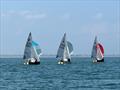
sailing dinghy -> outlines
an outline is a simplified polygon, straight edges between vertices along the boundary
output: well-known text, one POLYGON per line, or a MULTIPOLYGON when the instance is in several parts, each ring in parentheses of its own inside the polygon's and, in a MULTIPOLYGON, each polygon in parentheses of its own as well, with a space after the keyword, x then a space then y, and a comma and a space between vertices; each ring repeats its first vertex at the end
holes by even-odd
POLYGON ((97 37, 96 35, 94 42, 92 50, 92 54, 91 57, 94 63, 95 62, 104 62, 104 50, 103 46, 99 43, 98 44, 97 37))
POLYGON ((62 39, 58 49, 56 57, 59 61, 58 64, 72 63, 71 62, 71 55, 73 52, 73 48, 72 44, 68 41, 66 39, 66 33, 65 33, 62 39))
POLYGON ((32 35, 30 31, 25 47, 23 59, 25 60, 25 63, 23 64, 40 64, 40 59, 39 59, 41 54, 41 50, 39 44, 32 40, 32 35))

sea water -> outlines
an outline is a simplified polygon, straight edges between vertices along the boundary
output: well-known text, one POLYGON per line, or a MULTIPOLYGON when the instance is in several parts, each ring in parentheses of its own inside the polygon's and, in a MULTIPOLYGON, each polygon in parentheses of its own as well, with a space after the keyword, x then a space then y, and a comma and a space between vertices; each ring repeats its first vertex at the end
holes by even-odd
POLYGON ((59 65, 57 64, 57 60, 54 58, 41 58, 41 64, 39 65, 26 65, 22 64, 25 62, 20 58, 0 58, 0 90, 120 90, 120 59, 118 56, 117 58, 113 57, 106 57, 104 63, 92 63, 92 60, 89 58, 79 58, 75 57, 77 58, 72 58, 71 62, 73 62, 71 64, 59 65))

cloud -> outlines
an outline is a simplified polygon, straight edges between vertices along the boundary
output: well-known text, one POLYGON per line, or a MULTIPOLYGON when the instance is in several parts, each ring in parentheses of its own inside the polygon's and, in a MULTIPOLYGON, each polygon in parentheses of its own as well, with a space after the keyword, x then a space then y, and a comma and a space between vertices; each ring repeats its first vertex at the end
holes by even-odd
POLYGON ((106 33, 107 33, 109 29, 108 25, 109 27, 108 23, 103 20, 103 13, 99 12, 98 12, 96 13, 92 16, 92 17, 91 21, 87 23, 86 23, 81 27, 81 31, 82 29, 83 33, 87 33, 90 32, 90 34, 95 35, 106 33))
POLYGON ((4 16, 8 17, 9 16, 13 16, 17 15, 17 12, 13 10, 9 10, 11 11, 4 12, 4 16))
POLYGON ((23 11, 19 12, 19 15, 24 16, 28 14, 31 14, 31 12, 27 10, 25 11, 23 11))
POLYGON ((12 10, 7 12, 1 13, 2 18, 4 16, 8 17, 7 16, 13 17, 14 16, 22 17, 26 19, 42 19, 47 17, 48 16, 44 13, 37 13, 33 11, 25 10, 27 11, 18 11, 20 12, 16 11, 14 11, 12 10))
POLYGON ((6 15, 4 13, 0 13, 0 16, 3 17, 6 15))
POLYGON ((18 14, 21 16, 27 19, 42 19, 47 17, 48 16, 44 13, 38 13, 31 11, 29 11, 25 10, 27 11, 22 11, 18 14))
POLYGON ((0 15, 0 17, 7 17, 11 15, 11 13, 7 12, 1 12, 0 15))
POLYGON ((67 20, 70 19, 70 14, 68 13, 64 13, 66 14, 63 14, 62 18, 67 20))
POLYGON ((95 14, 97 15, 94 16, 95 19, 102 19, 103 17, 103 13, 99 12, 95 14))
POLYGON ((82 29, 81 27, 82 32, 86 33, 90 32, 90 34, 95 35, 106 33, 107 33, 109 28, 108 29, 108 24, 104 22, 93 22, 83 25, 82 29))
POLYGON ((46 18, 46 14, 28 14, 24 16, 26 19, 41 19, 46 18))

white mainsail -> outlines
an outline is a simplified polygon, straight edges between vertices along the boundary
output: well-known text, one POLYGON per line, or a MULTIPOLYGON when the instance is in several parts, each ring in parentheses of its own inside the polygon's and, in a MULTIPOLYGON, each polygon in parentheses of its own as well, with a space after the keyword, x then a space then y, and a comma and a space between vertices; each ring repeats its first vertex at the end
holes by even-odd
POLYGON ((58 49, 56 58, 62 59, 62 60, 66 61, 71 58, 70 55, 71 55, 73 51, 73 47, 71 43, 66 40, 66 33, 65 33, 60 44, 59 49, 58 49))
POLYGON ((58 58, 62 59, 62 58, 64 54, 63 54, 65 47, 65 36, 66 38, 65 33, 62 39, 59 47, 57 53, 56 58, 58 58))
POLYGON ((27 42, 25 46, 24 54, 23 59, 27 60, 31 58, 34 58, 38 61, 40 61, 39 56, 40 58, 41 50, 42 49, 40 49, 38 44, 36 42, 32 41, 32 38, 31 31, 28 37, 27 42))
POLYGON ((25 46, 25 47, 23 59, 28 59, 33 57, 33 55, 32 48, 33 50, 32 45, 32 36, 30 32, 25 46))
POLYGON ((96 35, 94 42, 92 50, 91 58, 96 59, 97 49, 96 50, 97 41, 97 37, 96 35))

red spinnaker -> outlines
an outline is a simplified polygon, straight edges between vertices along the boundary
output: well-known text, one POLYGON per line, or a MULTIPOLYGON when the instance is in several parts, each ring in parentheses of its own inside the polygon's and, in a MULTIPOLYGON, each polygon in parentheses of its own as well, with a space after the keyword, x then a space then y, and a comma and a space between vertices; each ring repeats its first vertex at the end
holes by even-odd
POLYGON ((100 48, 101 51, 104 56, 104 50, 103 46, 99 43, 97 44, 97 48, 100 48))

